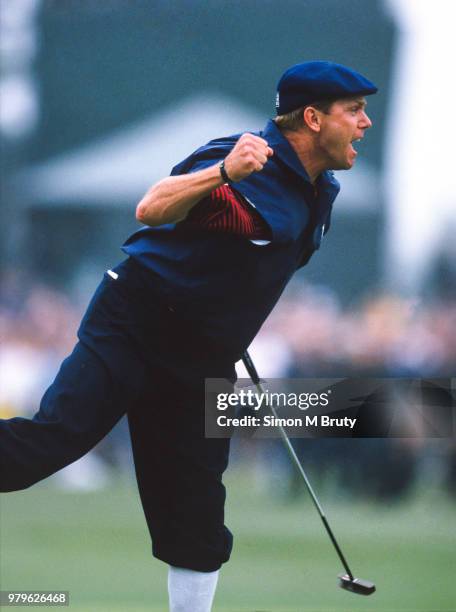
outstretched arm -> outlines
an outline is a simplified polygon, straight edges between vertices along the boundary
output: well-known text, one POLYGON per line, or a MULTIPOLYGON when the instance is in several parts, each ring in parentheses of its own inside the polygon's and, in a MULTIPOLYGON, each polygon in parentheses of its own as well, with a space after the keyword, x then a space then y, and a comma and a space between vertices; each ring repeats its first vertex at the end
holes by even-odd
MULTIPOLYGON (((136 210, 136 217, 138 221, 150 226, 157 226, 169 223, 175 223, 185 218, 193 206, 203 198, 207 196, 224 182, 221 176, 219 167, 217 163, 213 166, 190 174, 168 177, 160 181, 151 187, 139 203, 136 210)), ((232 150, 225 159, 225 168, 228 175, 233 182, 237 182, 247 177, 253 172, 260 172, 273 152, 264 139, 249 133, 245 133, 241 136, 232 150)))

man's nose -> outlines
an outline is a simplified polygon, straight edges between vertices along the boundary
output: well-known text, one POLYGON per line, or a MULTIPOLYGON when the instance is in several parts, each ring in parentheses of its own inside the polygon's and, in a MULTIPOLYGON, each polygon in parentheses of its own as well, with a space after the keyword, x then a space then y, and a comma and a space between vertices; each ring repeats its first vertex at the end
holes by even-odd
POLYGON ((363 115, 361 119, 361 126, 363 129, 367 129, 371 127, 372 126, 372 122, 367 114, 363 111, 363 115))

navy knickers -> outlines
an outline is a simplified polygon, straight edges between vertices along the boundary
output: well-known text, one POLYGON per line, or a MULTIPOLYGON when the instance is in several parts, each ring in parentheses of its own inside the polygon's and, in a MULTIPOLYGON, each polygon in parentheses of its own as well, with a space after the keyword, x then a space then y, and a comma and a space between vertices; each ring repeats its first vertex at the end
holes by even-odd
POLYGON ((233 362, 202 337, 187 323, 180 320, 158 296, 151 273, 129 258, 115 269, 117 280, 106 274, 94 295, 78 331, 79 341, 72 353, 62 364, 56 378, 43 397, 39 410, 32 419, 16 418, 0 421, 0 491, 11 491, 26 488, 79 458, 103 438, 123 415, 127 412, 139 490, 156 557, 170 564, 199 571, 214 571, 229 558, 232 546, 232 535, 224 525, 225 488, 222 483, 222 475, 228 464, 229 440, 204 438, 204 377, 235 378, 233 362))

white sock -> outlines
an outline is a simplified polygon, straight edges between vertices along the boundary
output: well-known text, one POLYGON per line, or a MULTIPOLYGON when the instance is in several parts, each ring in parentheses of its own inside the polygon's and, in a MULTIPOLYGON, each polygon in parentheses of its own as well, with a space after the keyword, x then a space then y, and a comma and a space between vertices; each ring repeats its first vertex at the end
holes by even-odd
POLYGON ((209 572, 200 572, 178 567, 169 566, 168 578, 169 608, 170 612, 210 612, 217 584, 219 571, 209 572))

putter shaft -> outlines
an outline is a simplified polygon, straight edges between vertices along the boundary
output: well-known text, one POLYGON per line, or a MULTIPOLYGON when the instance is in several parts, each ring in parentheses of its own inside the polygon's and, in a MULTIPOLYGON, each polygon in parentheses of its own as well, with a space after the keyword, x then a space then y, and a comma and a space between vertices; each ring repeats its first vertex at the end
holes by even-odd
MULTIPOLYGON (((317 510, 334 547, 351 581, 354 581, 354 577, 342 552, 327 520, 322 507, 299 460, 288 436, 283 426, 279 424, 278 428, 282 439, 292 460, 302 477, 306 487, 317 510)), ((248 351, 245 351, 243 355, 242 360, 251 379, 259 392, 263 394, 264 392, 260 379, 248 351)), ((274 406, 269 406, 275 418, 277 418, 277 413, 274 406)))

